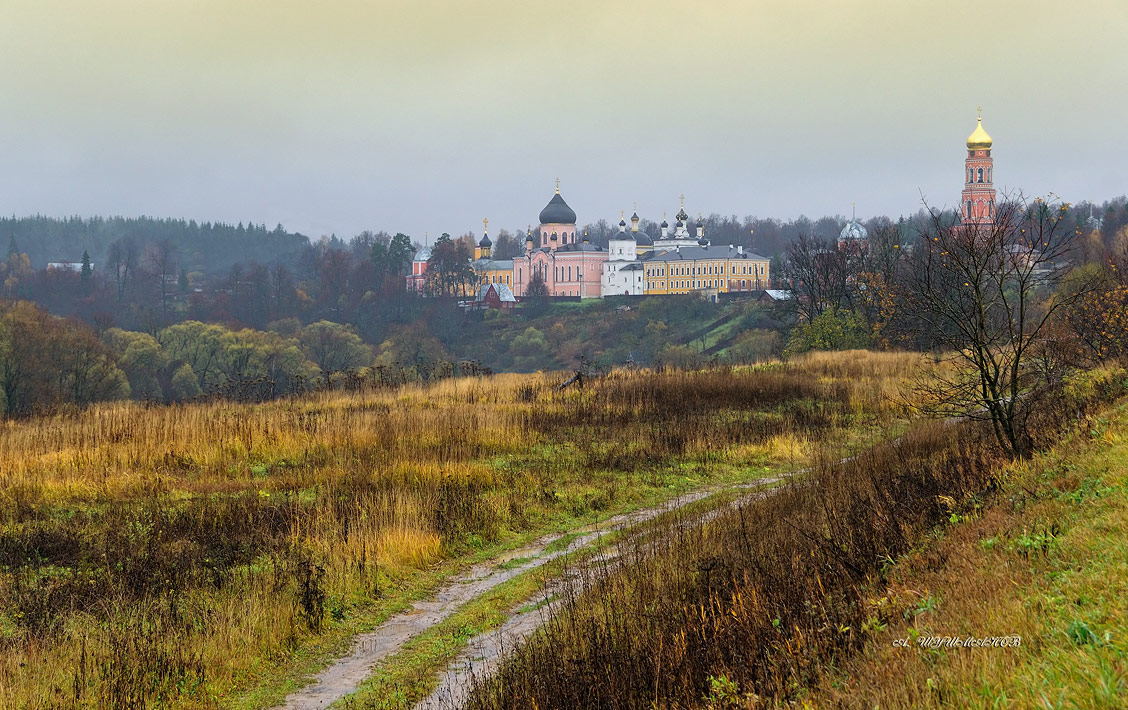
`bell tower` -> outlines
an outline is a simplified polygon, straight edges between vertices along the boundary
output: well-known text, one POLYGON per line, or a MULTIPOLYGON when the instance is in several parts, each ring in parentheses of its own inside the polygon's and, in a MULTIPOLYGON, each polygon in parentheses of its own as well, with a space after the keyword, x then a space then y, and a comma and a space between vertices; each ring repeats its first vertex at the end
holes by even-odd
POLYGON ((991 224, 996 216, 996 191, 993 184, 992 138, 982 128, 981 108, 976 130, 968 137, 966 144, 968 153, 965 162, 965 186, 962 192, 960 209, 961 221, 965 224, 991 224))

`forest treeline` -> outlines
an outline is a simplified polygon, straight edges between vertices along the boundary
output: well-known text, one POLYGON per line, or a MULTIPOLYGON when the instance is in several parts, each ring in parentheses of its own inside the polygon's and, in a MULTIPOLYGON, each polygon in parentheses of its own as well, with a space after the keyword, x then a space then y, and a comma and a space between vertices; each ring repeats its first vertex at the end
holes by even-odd
POLYGON ((210 395, 244 401, 259 401, 320 388, 348 388, 391 384, 476 371, 470 363, 409 369, 377 363, 371 350, 350 327, 324 320, 303 326, 295 322, 283 324, 281 332, 230 328, 188 320, 159 330, 154 334, 111 328, 99 335, 92 327, 74 318, 59 319, 29 301, 0 302, 0 413, 13 418, 83 407, 96 402, 128 398, 163 403, 179 402, 210 395))
MULTIPOLYGON (((692 366, 706 362, 692 329, 716 316, 715 309, 700 299, 686 296, 648 300, 624 312, 613 303, 594 303, 580 307, 563 307, 525 316, 503 316, 496 311, 466 317, 454 304, 435 299, 418 322, 399 328, 393 337, 376 345, 367 344, 352 326, 323 320, 303 325, 297 318, 282 319, 261 330, 188 320, 148 332, 109 327, 101 331, 77 318, 58 318, 30 301, 0 301, 0 416, 19 417, 84 407, 95 402, 122 399, 171 404, 205 397, 257 402, 322 389, 375 388, 456 376, 487 374, 495 369, 521 372, 572 367, 581 360, 598 369, 620 364, 692 366)), ((772 311, 755 303, 733 303, 722 316, 733 332, 727 357, 733 362, 751 362, 777 355, 782 345, 772 311)))
MULTIPOLYGON (((848 253, 834 248, 841 219, 779 221, 712 217, 706 220, 709 237, 772 252, 774 274, 799 296, 781 305, 707 304, 693 297, 658 297, 625 302, 525 303, 513 313, 464 313, 451 298, 427 298, 407 291, 403 280, 417 246, 409 235, 365 232, 347 242, 332 236, 313 242, 284 230, 160 220, 55 220, 40 218, 0 220, 0 240, 7 236, 8 252, 0 267, 3 412, 14 415, 120 397, 169 402, 213 393, 261 399, 331 382, 355 378, 395 381, 485 370, 526 371, 574 367, 583 360, 602 367, 624 364, 690 366, 714 359, 745 363, 786 352, 851 347, 933 348, 914 334, 928 330, 905 316, 907 256, 929 228, 922 215, 898 222, 882 218, 867 221, 870 238, 864 251, 848 253), (38 259, 66 254, 68 262, 83 247, 75 268, 46 268, 38 259)), ((1082 298, 1056 323, 1078 335, 1078 346, 1101 358, 1128 348, 1127 327, 1115 307, 1128 303, 1128 202, 1123 198, 1097 207, 1062 205, 1056 230, 1071 236, 1067 263, 1100 271, 1105 285, 1082 298)), ((474 235, 450 238, 451 253, 469 254, 474 235)), ((519 240, 502 232, 494 237, 496 249, 518 249, 519 240)), ((613 229, 599 223, 588 227, 592 241, 603 241, 613 229)), ((432 269, 465 268, 460 259, 447 259, 432 269)))
POLYGON ((83 253, 88 253, 93 262, 100 265, 110 260, 117 244, 118 249, 130 242, 141 252, 154 245, 166 242, 174 246, 177 266, 187 272, 218 273, 238 263, 295 263, 310 240, 305 235, 286 231, 280 224, 273 229, 251 223, 234 225, 218 222, 142 217, 71 217, 62 219, 43 216, 0 218, 0 244, 16 243, 35 268, 43 268, 49 263, 80 261, 83 253))
MULTIPOLYGON (((223 324, 229 327, 265 329, 271 322, 294 317, 306 324, 322 320, 352 325, 367 343, 381 343, 397 326, 418 320, 427 307, 405 291, 403 277, 421 241, 417 236, 366 231, 347 241, 331 235, 313 241, 284 229, 167 219, 121 218, 58 219, 38 217, 0 219, 0 246, 7 244, 6 258, 0 264, 0 297, 34 301, 58 316, 75 316, 103 330, 112 327, 150 332, 187 319, 223 324), (50 263, 68 263, 74 267, 47 269, 50 263)), ((772 272, 779 275, 787 248, 802 237, 827 243, 835 240, 845 221, 841 216, 787 220, 713 215, 704 219, 706 236, 715 244, 733 244, 773 258, 772 272)), ((1086 203, 1073 206, 1068 217, 1077 228, 1087 230, 1091 215, 1104 221, 1100 233, 1107 246, 1128 221, 1128 197, 1093 206, 1086 203)), ((908 246, 926 225, 928 212, 895 221, 883 216, 862 221, 871 234, 893 235, 895 242, 908 246)), ((502 230, 492 235, 495 259, 511 257, 524 249, 524 230, 502 230)), ((618 227, 604 220, 585 226, 592 243, 604 245, 618 227)), ((471 232, 453 238, 456 255, 469 256, 478 237, 471 232)), ((655 237, 660 232, 656 221, 642 219, 642 229, 655 237)), ((447 259, 437 271, 458 269, 457 259, 447 259)))

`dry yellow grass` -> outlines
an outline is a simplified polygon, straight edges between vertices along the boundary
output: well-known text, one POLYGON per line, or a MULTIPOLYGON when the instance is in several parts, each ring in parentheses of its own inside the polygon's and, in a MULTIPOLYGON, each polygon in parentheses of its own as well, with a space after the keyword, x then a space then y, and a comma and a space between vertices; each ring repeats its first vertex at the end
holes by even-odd
POLYGON ((328 633, 347 633, 352 622, 375 616, 413 591, 437 560, 452 560, 509 537, 670 494, 692 476, 738 475, 803 459, 807 442, 848 426, 885 421, 897 413, 882 394, 909 376, 908 357, 852 354, 807 360, 752 370, 615 374, 583 389, 555 390, 559 375, 507 375, 359 393, 328 393, 255 405, 211 403, 158 408, 126 403, 100 405, 80 414, 0 424, 0 684, 1 707, 123 707, 160 701, 162 707, 217 708, 328 633))

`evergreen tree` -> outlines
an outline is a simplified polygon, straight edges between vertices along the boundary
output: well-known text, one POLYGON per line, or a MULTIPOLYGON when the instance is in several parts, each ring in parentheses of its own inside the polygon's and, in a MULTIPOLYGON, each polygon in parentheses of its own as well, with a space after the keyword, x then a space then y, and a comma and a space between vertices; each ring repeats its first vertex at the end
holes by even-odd
POLYGON ((410 237, 402 233, 397 233, 391 240, 388 247, 388 258, 391 269, 391 273, 398 275, 404 275, 408 273, 414 253, 414 248, 410 237))
POLYGON ((527 286, 524 295, 525 309, 528 314, 533 316, 543 314, 547 309, 549 305, 550 293, 545 280, 539 271, 534 273, 527 286))
POLYGON ((92 276, 92 265, 88 251, 84 250, 82 257, 81 276, 81 283, 85 286, 89 284, 92 276))
POLYGON ((18 256, 19 252, 19 248, 14 235, 13 234, 10 238, 7 255, 9 259, 13 256, 18 256))

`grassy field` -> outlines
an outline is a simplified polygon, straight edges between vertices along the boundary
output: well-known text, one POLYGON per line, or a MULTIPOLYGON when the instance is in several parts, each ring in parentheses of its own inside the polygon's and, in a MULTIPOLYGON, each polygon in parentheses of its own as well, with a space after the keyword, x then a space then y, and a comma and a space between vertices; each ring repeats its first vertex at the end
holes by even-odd
POLYGON ((874 581, 878 561, 907 547, 943 515, 940 497, 963 501, 989 484, 993 463, 990 447, 971 429, 934 422, 913 429, 898 441, 882 444, 846 461, 817 460, 802 481, 728 511, 704 525, 683 525, 677 520, 624 555, 631 563, 615 569, 592 568, 586 590, 567 600, 542 633, 522 646, 497 675, 479 686, 471 708, 585 707, 596 692, 596 705, 607 708, 690 707, 709 695, 711 679, 723 678, 743 695, 790 699, 818 663, 849 653, 866 634, 865 597, 874 581))
POLYGON ((859 442, 897 426, 902 414, 897 395, 928 361, 917 356, 847 353, 755 368, 615 373, 582 389, 555 390, 557 375, 501 376, 355 394, 328 394, 258 405, 198 404, 164 408, 124 404, 0 427, 0 707, 252 707, 274 702, 299 677, 342 648, 349 635, 371 626, 434 587, 449 573, 547 530, 562 530, 714 481, 751 478, 764 471, 803 465, 811 441, 859 442))
POLYGON ((1009 467, 990 506, 956 512, 941 534, 933 535, 891 567, 889 591, 873 600, 873 609, 883 620, 856 659, 828 671, 803 700, 812 708, 1003 708, 1119 708, 1128 696, 1128 510, 1128 405, 1122 404, 1082 423, 1067 442, 1028 463, 1009 467), (1020 637, 1020 646, 982 648, 930 647, 925 638, 1020 637))
MULTIPOLYGON (((1112 419, 1091 419, 1080 438, 1100 442, 1098 450, 1072 442, 1028 465, 1006 465, 989 432, 975 425, 930 421, 848 459, 816 456, 807 475, 772 495, 749 502, 702 525, 671 524, 627 553, 630 564, 586 570, 589 581, 557 609, 541 633, 521 645, 494 676, 479 680, 469 707, 484 710, 535 707, 669 708, 846 707, 1119 707, 1126 688, 1123 617, 1125 496, 1128 408, 1121 407, 1112 419), (964 649, 916 648, 922 637, 1023 637, 1021 648, 964 649), (911 648, 894 648, 900 638, 911 648)), ((1126 381, 1123 369, 1086 373, 1065 410, 1082 413, 1096 402, 1095 392, 1123 393, 1126 381)))

